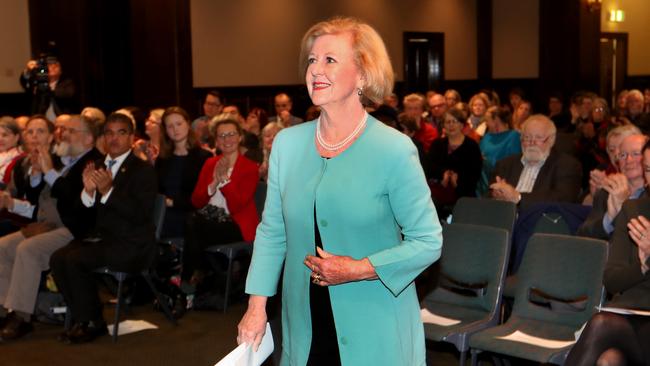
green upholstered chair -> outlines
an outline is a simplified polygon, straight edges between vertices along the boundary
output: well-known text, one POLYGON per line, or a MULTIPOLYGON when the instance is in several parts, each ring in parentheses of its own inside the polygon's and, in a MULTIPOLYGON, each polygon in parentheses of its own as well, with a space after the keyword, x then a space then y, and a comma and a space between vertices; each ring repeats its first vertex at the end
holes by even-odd
POLYGON ((485 351, 546 363, 562 364, 572 345, 556 348, 546 348, 533 344, 501 339, 503 337, 519 331, 531 336, 558 341, 574 341, 576 331, 591 317, 601 300, 602 278, 607 255, 607 243, 601 240, 565 235, 536 233, 531 237, 518 272, 513 310, 510 318, 502 325, 480 331, 472 335, 469 341, 472 357, 472 365, 476 365, 478 352, 485 351))
POLYGON ((435 315, 456 320, 460 323, 447 326, 439 324, 424 323, 425 335, 428 340, 448 342, 454 344, 460 353, 460 364, 464 364, 469 346, 468 337, 475 332, 498 324, 502 289, 506 272, 510 245, 508 232, 504 229, 478 225, 452 223, 444 227, 442 253, 440 261, 440 280, 438 286, 423 299, 420 307, 435 315))
POLYGON ((485 198, 463 197, 457 201, 452 212, 452 223, 471 224, 506 229, 510 238, 512 234, 517 214, 517 208, 515 204, 511 202, 485 198))

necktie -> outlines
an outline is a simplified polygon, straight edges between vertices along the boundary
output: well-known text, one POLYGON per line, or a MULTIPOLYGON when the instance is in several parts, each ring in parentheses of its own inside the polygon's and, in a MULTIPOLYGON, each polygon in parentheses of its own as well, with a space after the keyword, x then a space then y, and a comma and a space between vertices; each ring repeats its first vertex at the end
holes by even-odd
POLYGON ((117 161, 113 159, 108 161, 108 169, 112 174, 112 168, 117 162, 117 161))

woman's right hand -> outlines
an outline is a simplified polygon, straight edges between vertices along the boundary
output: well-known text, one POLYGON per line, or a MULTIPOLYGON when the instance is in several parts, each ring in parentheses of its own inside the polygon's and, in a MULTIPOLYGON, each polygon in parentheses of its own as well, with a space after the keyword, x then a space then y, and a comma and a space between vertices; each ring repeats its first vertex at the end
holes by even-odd
POLYGON ((266 309, 267 296, 251 295, 249 299, 248 308, 238 326, 238 332, 237 343, 240 344, 244 343, 251 344, 256 352, 260 344, 265 333, 267 320, 266 309))

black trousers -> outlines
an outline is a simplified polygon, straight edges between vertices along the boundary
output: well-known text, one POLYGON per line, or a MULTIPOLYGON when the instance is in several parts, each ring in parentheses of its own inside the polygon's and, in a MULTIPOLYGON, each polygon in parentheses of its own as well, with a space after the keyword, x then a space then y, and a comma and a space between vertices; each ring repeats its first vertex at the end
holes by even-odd
POLYGON ((102 308, 96 283, 96 276, 93 271, 101 267, 106 266, 118 271, 135 272, 150 266, 155 250, 152 244, 150 248, 136 248, 132 245, 107 241, 89 242, 74 240, 66 246, 54 252, 50 259, 50 266, 54 279, 59 290, 63 295, 74 321, 79 322, 94 321, 102 319, 102 308))
POLYGON ((184 280, 189 280, 196 269, 199 268, 204 257, 203 250, 208 247, 217 244, 226 244, 243 240, 241 231, 236 223, 232 221, 224 222, 217 222, 208 220, 201 216, 194 213, 188 217, 185 233, 185 241, 183 251, 183 258, 181 278, 184 280))

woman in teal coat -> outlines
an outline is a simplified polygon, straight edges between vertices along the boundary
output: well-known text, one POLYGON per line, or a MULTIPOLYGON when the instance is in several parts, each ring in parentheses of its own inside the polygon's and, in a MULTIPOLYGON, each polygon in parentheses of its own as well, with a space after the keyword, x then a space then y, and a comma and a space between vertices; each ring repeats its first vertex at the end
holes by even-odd
POLYGON ((335 18, 312 26, 303 39, 301 57, 311 100, 322 109, 320 119, 283 130, 277 135, 270 159, 267 196, 262 221, 257 230, 253 256, 245 290, 250 296, 248 309, 239 325, 238 342, 258 344, 264 333, 266 318, 265 308, 267 297, 275 294, 284 262, 282 310, 283 346, 282 365, 328 364, 357 365, 425 365, 424 335, 413 279, 439 257, 442 243, 441 230, 415 147, 408 137, 368 116, 361 102, 368 100, 378 102, 391 91, 393 80, 392 68, 381 38, 370 26, 349 18, 335 18))

